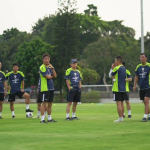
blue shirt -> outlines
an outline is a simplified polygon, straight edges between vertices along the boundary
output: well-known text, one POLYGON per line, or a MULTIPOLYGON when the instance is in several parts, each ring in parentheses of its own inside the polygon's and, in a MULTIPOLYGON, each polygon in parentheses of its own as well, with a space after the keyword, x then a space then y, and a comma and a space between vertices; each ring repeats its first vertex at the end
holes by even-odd
POLYGON ((68 79, 72 90, 79 90, 79 83, 82 79, 82 76, 79 70, 74 70, 71 68, 67 69, 66 72, 65 78, 67 81, 68 79))
POLYGON ((4 83, 6 80, 5 73, 1 71, 0 72, 0 93, 4 93, 4 83))
POLYGON ((146 65, 139 64, 136 68, 135 73, 136 76, 138 76, 140 88, 140 90, 149 89, 150 87, 150 64, 148 63, 146 63, 146 65))
POLYGON ((22 82, 25 78, 24 74, 20 71, 16 72, 18 73, 14 73, 12 72, 14 71, 10 72, 6 74, 6 78, 8 79, 8 83, 11 87, 11 90, 8 91, 9 94, 13 94, 18 92, 22 90, 21 89, 22 82))
POLYGON ((121 65, 117 66, 113 69, 113 70, 111 74, 111 76, 114 76, 115 78, 115 82, 113 84, 113 90, 112 88, 113 92, 127 92, 127 85, 125 80, 127 76, 127 72, 125 67, 121 65))
POLYGON ((40 75, 39 86, 39 90, 40 92, 54 90, 54 84, 53 79, 48 79, 44 76, 48 75, 53 76, 53 73, 52 68, 48 67, 43 64, 43 65, 40 66, 40 75))

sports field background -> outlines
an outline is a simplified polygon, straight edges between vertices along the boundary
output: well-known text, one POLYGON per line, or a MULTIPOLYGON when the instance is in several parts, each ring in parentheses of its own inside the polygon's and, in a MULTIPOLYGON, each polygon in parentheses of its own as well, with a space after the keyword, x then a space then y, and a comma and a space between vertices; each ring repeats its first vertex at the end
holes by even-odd
MULTIPOLYGON (((40 124, 40 119, 28 118, 25 117, 25 104, 15 104, 15 112, 16 118, 14 119, 11 118, 11 112, 9 109, 9 104, 4 104, 4 109, 2 115, 4 119, 0 119, 0 150, 58 150, 131 150, 150 150, 150 141, 149 143, 150 135, 150 122, 140 122, 143 116, 143 112, 144 108, 142 103, 140 104, 132 104, 132 114, 133 118, 129 119, 125 117, 124 122, 118 123, 114 123, 113 121, 118 118, 115 104, 82 104, 77 107, 77 116, 80 120, 69 121, 65 121, 66 114, 65 112, 66 104, 53 104, 53 119, 57 120, 57 123, 40 124)), ((30 108, 35 110, 34 117, 37 113, 36 108, 36 104, 30 104, 30 108)))

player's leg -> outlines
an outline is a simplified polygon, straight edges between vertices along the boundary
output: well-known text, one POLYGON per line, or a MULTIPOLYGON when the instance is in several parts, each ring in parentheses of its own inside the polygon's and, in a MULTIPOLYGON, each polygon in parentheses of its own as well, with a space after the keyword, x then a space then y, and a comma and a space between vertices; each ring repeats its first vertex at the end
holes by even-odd
POLYGON ((39 123, 48 123, 45 121, 45 117, 44 113, 47 107, 48 99, 49 99, 49 95, 48 91, 44 92, 41 92, 42 96, 42 100, 41 109, 41 122, 39 123))
POLYGON ((124 101, 126 102, 126 105, 128 113, 128 118, 131 118, 131 106, 129 100, 124 101))
POLYGON ((29 109, 30 97, 30 95, 28 93, 24 92, 18 92, 17 95, 19 98, 25 98, 26 108, 26 112, 35 112, 33 110, 29 109))
POLYGON ((3 119, 1 116, 2 111, 3 107, 3 101, 0 101, 0 119, 3 119))
POLYGON ((14 107, 15 98, 15 94, 9 94, 8 98, 8 102, 10 102, 10 109, 12 114, 12 118, 15 118, 14 107))
POLYGON ((70 108, 72 104, 74 95, 74 91, 68 91, 67 96, 67 100, 68 104, 67 102, 66 113, 66 120, 72 120, 70 117, 69 112, 70 114, 70 108))
POLYGON ((149 97, 144 97, 144 101, 145 109, 145 113, 142 120, 140 121, 145 122, 147 121, 147 119, 149 112, 149 97))
POLYGON ((0 119, 3 119, 1 115, 2 114, 3 106, 4 97, 4 93, 0 93, 0 119))
POLYGON ((119 119, 114 121, 115 122, 122 122, 123 120, 123 115, 124 111, 122 110, 124 110, 123 101, 124 100, 123 93, 119 92, 115 92, 115 99, 117 107, 117 111, 119 116, 119 119))
POLYGON ((80 103, 81 99, 81 91, 75 91, 74 97, 73 100, 72 113, 72 119, 76 119, 77 120, 78 119, 75 114, 76 113, 76 109, 79 101, 80 103))

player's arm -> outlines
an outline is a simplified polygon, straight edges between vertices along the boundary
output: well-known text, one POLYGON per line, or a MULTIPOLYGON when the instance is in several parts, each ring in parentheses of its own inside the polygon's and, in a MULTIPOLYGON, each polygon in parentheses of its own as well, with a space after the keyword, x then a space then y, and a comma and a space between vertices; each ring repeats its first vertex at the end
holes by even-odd
POLYGON ((80 80, 79 85, 80 90, 82 86, 81 81, 80 80))
POLYGON ((127 78, 124 80, 130 82, 132 81, 132 77, 130 71, 128 70, 126 70, 127 78))
POLYGON ((136 75, 134 79, 134 85, 133 90, 135 93, 136 89, 138 80, 138 76, 136 75))
POLYGON ((23 93, 24 89, 25 83, 23 79, 22 84, 21 90, 23 93))
POLYGON ((45 75, 45 78, 48 79, 52 79, 54 77, 50 75, 45 75))
POLYGON ((5 92, 4 92, 6 96, 7 92, 7 81, 4 81, 5 92))
POLYGON ((66 80, 66 82, 69 92, 71 90, 71 86, 70 85, 69 80, 66 80))
POLYGON ((57 76, 55 69, 53 67, 52 71, 53 73, 52 77, 54 78, 58 77, 57 76))

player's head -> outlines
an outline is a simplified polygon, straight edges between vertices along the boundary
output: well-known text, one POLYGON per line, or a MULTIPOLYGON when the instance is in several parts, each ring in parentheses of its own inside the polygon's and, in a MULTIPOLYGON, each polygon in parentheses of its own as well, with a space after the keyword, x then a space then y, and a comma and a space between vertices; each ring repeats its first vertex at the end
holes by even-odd
POLYGON ((0 71, 2 67, 2 63, 0 61, 0 71))
POLYGON ((49 65, 50 61, 50 55, 46 53, 42 55, 43 64, 45 65, 49 65))
POLYGON ((74 69, 76 69, 77 65, 77 60, 76 59, 72 59, 70 63, 71 67, 74 69))
POLYGON ((13 63, 13 64, 12 68, 13 66, 13 71, 16 72, 17 72, 19 68, 19 64, 17 63, 13 63))
POLYGON ((145 53, 141 53, 140 56, 140 61, 141 63, 145 63, 147 60, 147 55, 145 53))
POLYGON ((125 62, 122 62, 122 65, 125 66, 125 62))
POLYGON ((118 56, 115 58, 115 62, 116 66, 122 64, 122 56, 118 56))

